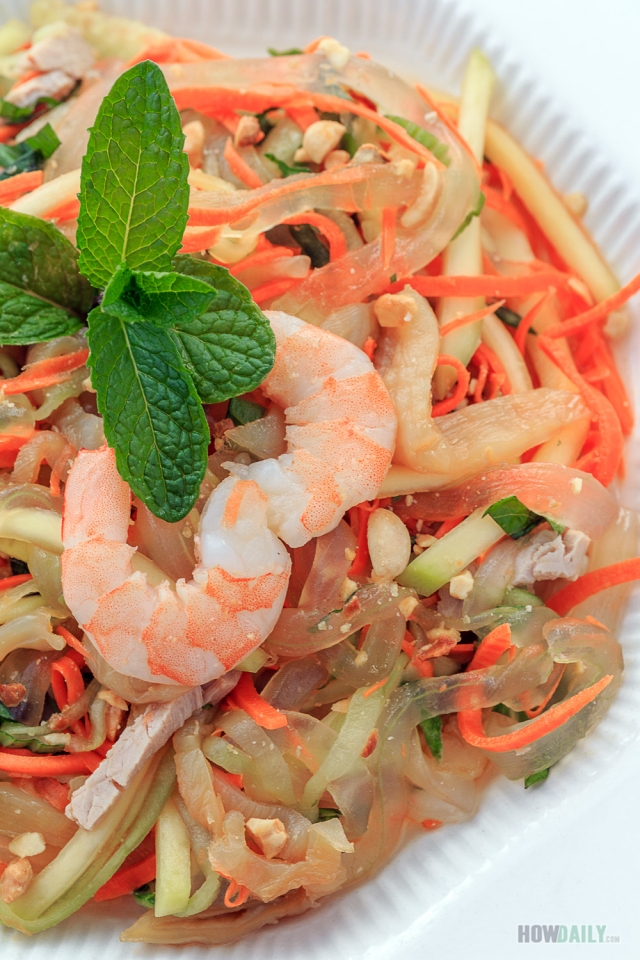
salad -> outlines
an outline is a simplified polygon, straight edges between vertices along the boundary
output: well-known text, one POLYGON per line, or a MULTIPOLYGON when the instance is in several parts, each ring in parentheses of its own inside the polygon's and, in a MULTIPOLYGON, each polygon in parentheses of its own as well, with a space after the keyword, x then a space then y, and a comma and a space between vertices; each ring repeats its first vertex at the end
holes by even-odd
POLYGON ((169 37, 140 23, 104 15, 92 4, 36 0, 29 25, 13 19, 0 28, 0 812, 0 922, 30 936, 64 921, 93 897, 107 913, 132 896, 145 909, 121 939, 158 944, 224 944, 310 908, 372 876, 414 832, 471 819, 490 780, 499 775, 535 788, 606 713, 622 681, 623 657, 616 635, 631 584, 640 576, 637 516, 615 498, 634 415, 611 350, 629 326, 624 304, 640 289, 640 276, 621 287, 582 223, 586 198, 559 195, 538 163, 489 114, 495 74, 480 50, 469 57, 459 99, 409 83, 330 36, 258 59, 235 60, 202 42, 169 37))

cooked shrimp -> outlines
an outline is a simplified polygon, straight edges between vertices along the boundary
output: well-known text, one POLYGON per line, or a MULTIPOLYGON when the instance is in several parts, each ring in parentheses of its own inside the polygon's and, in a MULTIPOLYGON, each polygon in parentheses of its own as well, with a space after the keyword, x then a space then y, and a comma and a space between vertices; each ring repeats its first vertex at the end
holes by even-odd
POLYGON ((246 466, 233 464, 232 473, 212 493, 202 513, 199 540, 200 561, 190 582, 159 580, 131 567, 135 549, 128 544, 132 492, 117 472, 114 452, 107 447, 79 452, 65 487, 62 570, 65 601, 109 665, 122 673, 145 680, 196 685, 224 674, 263 642, 274 627, 283 605, 292 564, 279 536, 294 547, 336 527, 346 509, 376 493, 390 462, 396 427, 395 413, 385 387, 368 358, 355 345, 279 312, 268 314, 277 339, 276 364, 263 385, 264 393, 286 409, 288 451, 279 457, 246 466))

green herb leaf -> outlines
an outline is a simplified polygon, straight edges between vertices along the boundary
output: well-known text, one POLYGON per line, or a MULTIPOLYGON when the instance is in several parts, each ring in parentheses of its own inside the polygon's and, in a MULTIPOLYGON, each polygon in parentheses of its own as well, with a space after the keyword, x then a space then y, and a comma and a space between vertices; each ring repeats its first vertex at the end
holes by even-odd
POLYGON ((264 408, 260 405, 239 397, 230 400, 228 411, 228 415, 234 422, 237 426, 246 424, 262 418, 266 412, 264 408))
POLYGON ((270 56, 276 57, 285 56, 299 55, 303 54, 304 50, 297 48, 291 48, 287 50, 283 51, 278 51, 272 47, 268 47, 267 50, 270 56))
POLYGON ((59 139, 50 124, 46 124, 38 133, 13 146, 5 144, 0 144, 0 165, 4 168, 0 176, 0 180, 8 179, 19 173, 39 169, 43 164, 45 159, 49 158, 60 144, 59 139))
POLYGON ((357 151, 358 147, 358 142, 352 133, 348 129, 343 135, 340 144, 340 148, 348 152, 351 158, 353 157, 357 151))
POLYGON ((96 309, 89 316, 90 365, 99 411, 103 417, 106 440, 115 450, 119 473, 156 516, 175 523, 187 514, 197 499, 205 470, 209 433, 205 416, 190 375, 185 368, 171 334, 152 324, 127 322, 96 309))
POLYGON ((485 511, 484 516, 488 515, 513 539, 520 539, 536 527, 544 518, 528 509, 515 495, 499 500, 485 511))
POLYGON ((122 263, 107 286, 101 306, 103 310, 110 314, 132 322, 149 321, 161 326, 170 326, 177 322, 189 321, 198 317, 207 309, 214 297, 214 293, 208 284, 197 278, 174 273, 132 271, 122 263))
POLYGON ((311 168, 306 164, 295 163, 290 165, 276 157, 273 153, 266 153, 265 157, 277 165, 284 178, 301 173, 311 173, 311 168))
POLYGON ((450 166, 450 162, 448 147, 433 134, 413 122, 401 117, 393 115, 386 115, 386 118, 393 121, 404 128, 411 137, 427 149, 441 162, 446 166, 450 166))
POLYGON ((269 120, 269 114, 278 108, 268 108, 268 109, 255 115, 259 123, 262 132, 265 136, 274 128, 275 124, 269 120))
POLYGON ((191 374, 201 400, 206 403, 214 403, 249 392, 260 385, 272 367, 275 359, 275 339, 268 320, 252 299, 249 291, 224 268, 189 256, 179 256, 174 259, 174 267, 180 274, 201 279, 214 290, 214 297, 207 310, 202 316, 189 322, 176 323, 172 330, 172 334, 187 369, 191 374))
MULTIPOLYGON (((54 745, 48 744, 39 738, 31 736, 27 732, 29 728, 21 724, 11 721, 10 723, 0 725, 0 746, 5 748, 22 749, 28 749, 34 753, 43 754, 61 753, 64 747, 59 744, 54 745), (21 735, 23 730, 25 735, 21 735)), ((4 716, 4 713, 0 713, 0 716, 4 716)))
POLYGON ((512 587, 506 591, 501 605, 515 607, 540 606, 544 605, 543 601, 536 595, 526 590, 516 587, 512 587))
POLYGON ((145 885, 133 891, 133 896, 137 903, 148 909, 153 909, 155 906, 155 882, 145 885))
POLYGON ((528 776, 524 779, 524 784, 525 790, 536 783, 542 782, 548 778, 550 770, 550 768, 547 768, 532 774, 528 776))
POLYGON ((466 228, 470 223, 474 217, 479 217, 485 204, 485 197, 484 192, 480 191, 476 205, 473 210, 469 212, 460 226, 453 236, 452 240, 456 239, 466 228))
POLYGON ((29 568, 26 562, 19 560, 15 558, 11 557, 10 560, 11 572, 13 576, 28 574, 30 573, 29 568))
POLYGON ((562 534, 567 527, 542 515, 537 514, 530 510, 515 496, 511 496, 499 500, 485 511, 484 516, 490 515, 512 539, 518 539, 529 533, 540 523, 546 521, 556 533, 562 534))
POLYGON ((504 703, 500 703, 493 706, 492 711, 506 716, 511 718, 512 712, 504 703))
POLYGON ((81 317, 90 309, 95 293, 91 286, 79 273, 77 250, 53 225, 38 218, 0 208, 0 344, 25 344, 47 340, 60 336, 74 333, 82 326, 81 317))
POLYGON ((441 761, 443 752, 442 733, 442 716, 436 716, 420 722, 420 726, 424 734, 427 745, 434 759, 439 762, 441 761))
POLYGON ((180 247, 188 213, 189 189, 187 179, 189 168, 179 114, 160 68, 148 60, 134 66, 119 78, 101 104, 82 164, 81 189, 77 239, 81 271, 97 286, 105 288, 122 261, 132 268, 169 271, 172 257, 180 247))
POLYGON ((45 105, 50 108, 58 105, 58 101, 49 97, 41 97, 33 105, 25 107, 20 107, 7 100, 0 98, 0 116, 12 122, 23 122, 31 118, 41 106, 45 105))
POLYGON ((506 307, 500 307, 495 312, 496 316, 504 323, 512 328, 517 329, 522 319, 521 315, 506 307))
POLYGON ((328 808, 318 808, 318 817, 319 821, 327 821, 333 819, 338 818, 342 815, 340 809, 328 808))
POLYGON ((8 720, 12 721, 13 719, 7 707, 0 701, 0 719, 8 720))

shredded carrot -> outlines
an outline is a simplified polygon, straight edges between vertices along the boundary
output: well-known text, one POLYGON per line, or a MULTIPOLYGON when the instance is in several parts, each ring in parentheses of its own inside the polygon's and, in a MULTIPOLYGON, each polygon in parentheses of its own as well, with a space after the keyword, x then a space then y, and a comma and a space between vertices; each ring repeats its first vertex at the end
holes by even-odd
POLYGON ((76 638, 70 631, 61 625, 60 625, 54 628, 54 633, 62 637, 68 645, 85 659, 86 657, 86 650, 81 641, 76 638))
POLYGON ((250 894, 250 890, 246 886, 239 884, 232 878, 225 893, 224 900, 224 904, 229 908, 238 907, 245 903, 250 894))
POLYGON ((547 606, 562 617, 566 616, 573 607, 603 590, 608 588, 640 579, 640 556, 619 562, 587 573, 562 588, 547 601, 547 606))
POLYGON ((7 590, 27 582, 33 579, 33 575, 29 574, 23 574, 11 576, 0 580, 0 591, 7 590))
POLYGON ((528 233, 527 226, 523 218, 515 205, 504 198, 504 193, 490 187, 483 185, 482 190, 485 196, 485 203, 488 208, 494 210, 511 221, 517 228, 527 235, 528 233))
POLYGON ((481 642, 477 648, 471 661, 468 665, 467 670, 472 670, 483 669, 489 666, 495 665, 502 654, 506 652, 511 646, 511 628, 509 624, 505 623, 494 628, 481 642))
POLYGON ((89 350, 85 349, 61 356, 49 358, 29 365, 16 377, 0 381, 0 390, 6 395, 12 395, 46 387, 66 381, 72 371, 84 366, 89 355, 89 350))
POLYGON ((242 196, 242 203, 232 203, 228 206, 219 206, 211 207, 198 205, 198 193, 192 194, 189 207, 189 224, 195 226, 210 226, 236 222, 242 220, 267 200, 274 200, 292 193, 298 192, 312 186, 350 185, 366 181, 370 174, 365 164, 353 167, 346 165, 306 176, 289 177, 271 182, 242 196))
POLYGON ((544 335, 553 339, 571 336, 581 332, 591 325, 604 319, 612 312, 620 308, 636 293, 640 290, 640 272, 633 279, 614 294, 598 303, 590 309, 581 314, 547 329, 544 335))
POLYGON ((442 821, 435 819, 424 819, 421 823, 424 829, 429 831, 437 829, 443 825, 442 821))
POLYGON ((504 395, 510 394, 512 390, 507 374, 501 362, 493 350, 483 342, 477 349, 472 359, 479 366, 486 364, 491 372, 495 374, 500 378, 499 383, 504 395))
POLYGON ((496 310, 503 306, 506 301, 503 298, 486 307, 467 315, 451 321, 441 327, 440 332, 441 338, 452 332, 471 323, 477 322, 496 312, 496 310))
POLYGON ((300 127, 304 131, 319 119, 317 112, 314 108, 304 101, 297 103, 295 101, 285 105, 285 110, 290 119, 300 127))
POLYGON ((215 244, 219 238, 222 228, 218 226, 210 227, 197 227, 187 226, 184 232, 182 240, 182 245, 179 252, 183 254, 189 253, 200 252, 207 249, 215 244))
POLYGON ((461 276, 412 276, 398 281, 390 285, 385 292, 401 293, 407 283, 422 296, 433 298, 444 297, 470 297, 507 298, 527 295, 539 292, 546 292, 550 286, 563 286, 569 277, 557 271, 548 270, 519 276, 493 275, 461 276))
POLYGON ((5 124, 0 126, 0 142, 6 142, 14 138, 16 134, 22 130, 26 124, 5 124))
POLYGON ((613 675, 607 675, 589 687, 566 700, 556 704, 544 713, 509 733, 493 737, 487 737, 484 733, 481 710, 460 711, 457 716, 459 729, 463 738, 471 745, 491 752, 507 752, 521 749, 547 735, 557 729, 582 709, 603 691, 613 679, 613 675))
POLYGON ((25 194, 30 192, 41 185, 43 181, 43 174, 42 170, 37 170, 16 174, 0 182, 0 206, 7 206, 25 194))
POLYGON ((434 535, 436 539, 440 539, 461 523, 465 518, 465 516, 449 519, 444 521, 434 535))
POLYGON ((452 647, 446 655, 460 663, 469 663, 473 658, 476 649, 473 643, 466 644, 464 643, 459 643, 452 647))
POLYGON ((346 240, 343 232, 337 224, 329 218, 313 211, 310 211, 287 218, 281 222, 286 225, 309 224, 317 228, 325 237, 329 244, 330 257, 332 261, 341 258, 347 251, 346 240))
POLYGON ((373 685, 365 690, 363 693, 364 698, 368 697, 378 690, 382 688, 386 683, 388 678, 384 678, 373 685))
POLYGON ((153 42, 128 62, 127 67, 131 67, 145 60, 151 60, 157 64, 172 63, 187 63, 230 58, 226 55, 204 43, 194 40, 183 38, 168 37, 168 38, 153 42))
POLYGON ((229 268, 230 273, 235 276, 249 269, 269 263, 273 260, 293 256, 294 252, 291 248, 282 246, 272 246, 249 255, 229 268))
POLYGON ((276 729, 287 726, 287 719, 281 712, 272 706, 255 690, 252 673, 243 672, 238 683, 233 691, 233 697, 238 706, 242 709, 258 724, 268 730, 276 729))
POLYGON ((418 654, 411 661, 422 678, 432 678, 434 675, 434 668, 433 661, 428 658, 422 657, 418 654))
MULTIPOLYGON (((555 676, 542 702, 535 708, 523 710, 529 719, 533 719, 541 714, 547 706, 555 693, 564 674, 566 668, 566 664, 556 663, 549 679, 551 680, 555 672, 555 676)), ((520 695, 523 705, 529 701, 529 691, 526 691, 520 695)))
POLYGON ((553 288, 544 295, 537 302, 521 319, 515 333, 514 340, 521 354, 524 356, 526 345, 526 339, 531 327, 543 308, 547 305, 555 291, 553 288))
MULTIPOLYGON (((348 572, 348 576, 356 576, 361 575, 365 572, 369 559, 369 555, 367 535, 368 525, 371 509, 369 505, 365 503, 350 509, 349 513, 352 529, 354 526, 354 519, 358 523, 357 531, 356 555, 348 572)), ((376 505, 379 501, 375 501, 376 505)))
POLYGON ((446 113, 442 108, 431 96, 427 89, 417 82, 415 86, 417 91, 427 103, 431 109, 437 116, 440 121, 449 131, 453 133, 457 141, 459 141, 464 149, 472 160, 480 179, 482 175, 482 169, 473 151, 468 143, 461 135, 456 124, 446 113))
POLYGON ((35 791, 47 801, 52 806, 59 811, 63 813, 69 801, 69 790, 68 786, 53 778, 49 777, 38 778, 33 781, 35 791))
POLYGON ((94 900, 99 902, 113 899, 131 893, 140 887, 153 881, 156 876, 156 854, 153 852, 142 860, 129 866, 124 865, 94 894, 94 900))
POLYGON ((63 709, 77 700, 84 692, 84 682, 77 664, 68 657, 64 656, 52 663, 51 686, 59 710, 63 709))
POLYGON ((413 656, 415 648, 415 641, 411 634, 407 629, 405 632, 401 647, 402 652, 404 652, 411 659, 413 656))
POLYGON ((55 755, 35 754, 28 750, 0 748, 0 770, 15 774, 21 774, 33 777, 54 777, 71 774, 86 774, 87 770, 91 772, 99 766, 100 758, 92 752, 80 752, 72 754, 61 754, 55 755))
POLYGON ((301 282, 298 278, 283 278, 281 279, 273 280, 254 288, 251 292, 252 297, 257 304, 261 304, 276 297, 280 296, 301 282))
POLYGON ((228 137, 223 154, 233 174, 247 186, 252 189, 256 189, 263 186, 263 182, 258 175, 247 163, 235 147, 231 138, 228 137))
POLYGON ((451 366, 455 368, 457 375, 457 382, 456 387, 451 396, 433 405, 432 412, 432 417, 437 417, 448 413, 455 409, 466 395, 469 386, 470 378, 469 372, 465 366, 458 358, 451 355, 442 354, 437 357, 437 366, 451 366))
POLYGON ((388 269, 392 261, 395 252, 396 234, 396 225, 397 207, 384 207, 382 214, 381 253, 382 264, 384 269, 388 269))
POLYGON ((42 219, 49 219, 59 221, 65 221, 77 219, 80 208, 80 204, 77 198, 64 201, 47 210, 42 219))
POLYGON ((363 346, 363 351, 372 362, 377 346, 377 342, 372 337, 368 337, 363 346))

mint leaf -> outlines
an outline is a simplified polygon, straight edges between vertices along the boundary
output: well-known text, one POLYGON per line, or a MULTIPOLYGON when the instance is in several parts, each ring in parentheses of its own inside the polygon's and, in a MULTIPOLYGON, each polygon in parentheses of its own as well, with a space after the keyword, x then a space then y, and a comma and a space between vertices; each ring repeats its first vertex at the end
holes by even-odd
POLYGON ((215 403, 251 391, 261 384, 271 369, 275 359, 275 339, 268 321, 245 287, 228 273, 226 268, 187 256, 179 256, 174 259, 174 267, 180 274, 201 279, 214 290, 214 296, 205 314, 191 321, 176 323, 172 329, 172 335, 186 367, 191 374, 201 400, 206 403, 215 403))
POLYGON ((27 138, 22 142, 35 151, 41 154, 44 159, 48 159, 55 151, 59 147, 61 142, 51 125, 47 122, 38 132, 32 136, 27 138))
POLYGON ((50 124, 46 124, 38 133, 13 146, 5 144, 0 144, 0 165, 4 168, 0 176, 0 180, 7 179, 21 172, 31 171, 41 168, 45 159, 51 156, 60 144, 59 139, 50 124))
POLYGON ((550 770, 550 767, 542 770, 535 773, 531 774, 524 779, 524 784, 525 790, 531 786, 536 783, 542 782, 548 778, 550 770))
POLYGON ((404 118, 393 115, 386 115, 386 118, 393 121, 404 128, 411 137, 427 149, 439 160, 446 166, 450 165, 450 160, 447 145, 438 139, 435 135, 424 129, 417 124, 404 118))
POLYGON ((208 284, 197 278, 174 273, 131 271, 123 263, 107 286, 101 308, 111 314, 133 322, 146 320, 164 326, 197 318, 208 308, 215 294, 208 284))
POLYGON ((188 159, 183 150, 184 139, 179 114, 160 68, 148 60, 134 66, 119 78, 101 104, 82 164, 81 189, 77 239, 81 270, 96 286, 105 287, 123 260, 131 269, 170 270, 172 257, 179 248, 186 223, 189 198, 188 159))
POLYGON ((293 175, 301 173, 311 173, 311 168, 306 164, 295 163, 291 166, 271 153, 266 153, 265 157, 277 165, 283 177, 287 177, 293 175))
POLYGON ((150 884, 147 884, 133 891, 133 896, 137 903, 149 909, 153 909, 155 905, 156 894, 155 893, 155 881, 150 884))
POLYGON ((318 808, 318 818, 320 822, 327 821, 333 819, 338 818, 342 815, 340 810, 336 808, 318 808))
POLYGON ((24 122, 30 119, 40 107, 44 105, 50 108, 58 105, 58 101, 52 98, 44 96, 38 99, 35 104, 25 107, 20 107, 7 100, 0 98, 0 116, 14 123, 24 122))
POLYGON ((480 216, 485 203, 485 194, 480 190, 476 205, 467 215, 460 226, 451 239, 454 240, 463 232, 470 223, 474 217, 480 216))
POLYGON ((262 418, 265 414, 265 408, 257 404, 237 396, 229 401, 228 415, 234 422, 236 426, 244 425, 262 418))
POLYGON ((505 307, 500 307, 495 312, 496 316, 504 323, 512 328, 517 329, 522 319, 521 315, 510 309, 505 307))
POLYGON ((0 701, 0 719, 10 720, 12 721, 13 719, 7 707, 0 701))
POLYGON ((82 326, 81 318, 91 308, 95 293, 90 284, 79 274, 77 250, 53 225, 38 218, 0 208, 0 344, 26 344, 74 333, 82 326))
POLYGON ((152 324, 144 323, 129 324, 96 308, 89 316, 89 365, 108 444, 115 449, 119 473, 155 515, 170 522, 176 522, 187 514, 197 499, 205 472, 209 433, 205 416, 192 381, 181 360, 177 347, 169 333, 152 324))
POLYGON ((484 516, 488 515, 513 539, 518 539, 524 536, 532 530, 544 519, 530 510, 514 495, 500 500, 485 510, 484 516))
POLYGON ((439 762, 441 761, 443 752, 442 731, 442 716, 436 716, 420 722, 420 726, 424 734, 427 745, 434 759, 439 762))
POLYGON ((272 47, 268 47, 267 50, 270 56, 275 57, 299 55, 303 54, 303 50, 296 48, 291 48, 287 50, 283 51, 278 51, 272 47))

